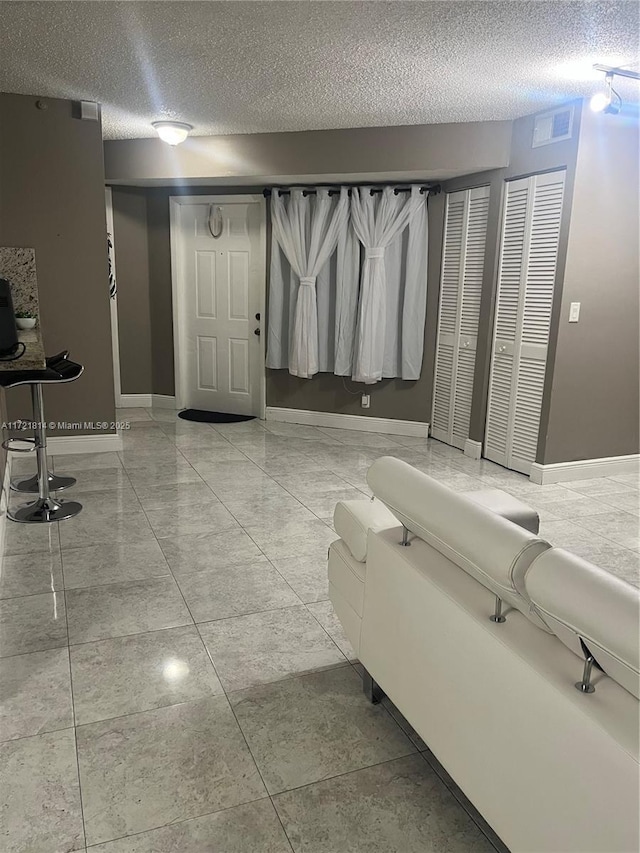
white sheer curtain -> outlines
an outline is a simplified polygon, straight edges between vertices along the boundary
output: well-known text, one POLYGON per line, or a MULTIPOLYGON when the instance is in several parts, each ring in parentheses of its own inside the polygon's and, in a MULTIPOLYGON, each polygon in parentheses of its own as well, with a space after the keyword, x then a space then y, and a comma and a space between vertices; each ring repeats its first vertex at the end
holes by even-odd
MULTIPOLYGON (((409 196, 404 192, 396 195, 390 187, 386 197, 392 208, 401 209, 414 198, 416 211, 390 241, 384 251, 383 319, 384 332, 379 354, 382 360, 381 378, 400 377, 407 380, 419 379, 422 365, 426 303, 427 261, 427 196, 416 186, 409 196)), ((338 237, 337 248, 319 270, 316 279, 316 295, 318 342, 318 371, 357 378, 354 369, 360 305, 363 253, 350 216, 338 237)), ((273 233, 272 237, 267 334, 267 367, 274 369, 290 369, 293 335, 298 296, 303 290, 299 284, 299 277, 273 233)), ((379 191, 373 195, 366 189, 365 203, 375 216, 384 200, 379 191)), ((313 204, 313 194, 304 197, 304 203, 313 204)), ((333 205, 337 204, 339 196, 330 196, 333 205)))
POLYGON ((385 250, 418 212, 422 201, 419 187, 413 186, 409 195, 395 193, 391 187, 385 187, 381 194, 372 194, 369 187, 354 188, 352 192, 351 209, 353 226, 358 238, 365 248, 365 256, 361 279, 359 311, 353 379, 370 385, 383 379, 387 309, 385 250))
POLYGON ((308 379, 319 371, 318 313, 316 284, 318 275, 336 248, 340 235, 347 230, 349 211, 348 191, 344 187, 334 203, 327 188, 319 188, 315 194, 307 194, 301 189, 292 189, 285 203, 286 196, 275 190, 272 196, 272 216, 273 234, 299 280, 299 284, 293 317, 293 323, 289 349, 289 373, 308 379))

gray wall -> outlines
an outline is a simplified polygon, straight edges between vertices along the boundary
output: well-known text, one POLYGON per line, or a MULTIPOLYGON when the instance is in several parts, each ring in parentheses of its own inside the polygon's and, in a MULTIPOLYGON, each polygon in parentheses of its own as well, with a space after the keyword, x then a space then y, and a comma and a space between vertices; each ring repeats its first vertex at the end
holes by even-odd
MULTIPOLYGON (((39 291, 40 317, 46 351, 51 354, 68 347, 73 358, 86 366, 85 374, 73 384, 45 390, 47 420, 113 422, 115 415, 108 286, 103 155, 100 123, 75 119, 72 101, 45 98, 46 110, 36 109, 36 96, 0 94, 0 245, 35 248, 39 291)), ((23 388, 7 392, 9 417, 23 416, 31 410, 23 388)))
POLYGON ((137 188, 120 188, 112 192, 114 243, 116 247, 116 275, 118 291, 118 327, 122 393, 129 394, 150 393, 152 386, 151 311, 147 211, 147 201, 145 191, 137 188))
POLYGON ((640 190, 638 173, 639 139, 637 122, 618 116, 596 115, 585 109, 580 137, 563 286, 561 297, 555 356, 548 407, 548 415, 541 460, 544 464, 638 453, 639 448, 639 224, 638 203, 640 190), (576 324, 568 324, 569 306, 572 301, 581 302, 580 321, 576 324))
POLYGON ((281 180, 289 182, 299 179, 332 181, 341 176, 364 180, 376 179, 403 180, 408 177, 441 179, 504 166, 509 162, 511 122, 502 121, 413 126, 370 128, 190 138, 177 148, 171 148, 158 139, 107 141, 105 145, 106 178, 109 183, 130 185, 149 184, 273 183, 281 180))

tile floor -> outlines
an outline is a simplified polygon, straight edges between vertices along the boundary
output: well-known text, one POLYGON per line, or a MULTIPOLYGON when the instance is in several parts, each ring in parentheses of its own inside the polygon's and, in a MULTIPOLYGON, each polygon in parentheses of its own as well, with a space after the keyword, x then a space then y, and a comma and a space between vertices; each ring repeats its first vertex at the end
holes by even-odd
POLYGON ((523 498, 541 512, 543 535, 638 585, 639 511, 637 480, 624 476, 544 486, 485 461, 474 461, 436 441, 256 421, 216 427, 177 420, 173 411, 120 410, 118 420, 130 420, 123 452, 53 458, 54 469, 78 476, 74 494, 85 506, 79 518, 43 529, 5 523, 0 576, 0 789, 4 795, 0 841, 1 853, 286 853, 363 853, 373 848, 398 853, 485 853, 494 849, 428 762, 426 747, 389 702, 370 707, 361 693, 359 667, 327 600, 326 547, 335 538, 330 519, 336 500, 367 495, 366 469, 378 455, 394 454, 459 490, 499 487, 523 498))

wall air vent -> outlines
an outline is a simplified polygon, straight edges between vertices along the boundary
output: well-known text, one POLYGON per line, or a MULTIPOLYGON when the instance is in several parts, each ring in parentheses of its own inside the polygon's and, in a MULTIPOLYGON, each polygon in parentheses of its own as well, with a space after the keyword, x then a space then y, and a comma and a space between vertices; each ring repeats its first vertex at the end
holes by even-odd
POLYGON ((570 139, 572 135, 574 109, 572 105, 571 107, 564 107, 535 116, 532 146, 534 148, 568 139, 570 139))

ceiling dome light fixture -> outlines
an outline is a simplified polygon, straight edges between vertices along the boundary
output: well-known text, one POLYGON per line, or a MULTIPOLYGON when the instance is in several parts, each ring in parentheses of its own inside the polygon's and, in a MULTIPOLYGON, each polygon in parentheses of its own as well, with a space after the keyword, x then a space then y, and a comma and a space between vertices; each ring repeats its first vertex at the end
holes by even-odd
POLYGON ((185 141, 189 133, 194 127, 188 123, 166 120, 151 122, 161 140, 170 145, 175 146, 185 141))
POLYGON ((621 68, 615 68, 598 64, 594 64, 594 70, 605 72, 605 91, 595 93, 590 100, 590 107, 592 111, 610 114, 618 114, 622 106, 622 99, 618 93, 613 87, 614 76, 618 76, 636 80, 640 80, 640 73, 621 68))

